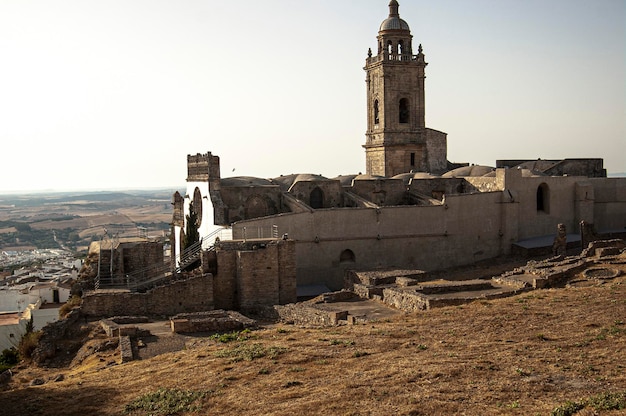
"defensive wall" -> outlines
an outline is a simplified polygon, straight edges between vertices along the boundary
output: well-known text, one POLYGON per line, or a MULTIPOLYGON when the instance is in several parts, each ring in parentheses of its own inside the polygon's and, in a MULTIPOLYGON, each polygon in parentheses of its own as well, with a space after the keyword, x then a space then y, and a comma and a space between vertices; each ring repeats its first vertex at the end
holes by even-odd
POLYGON ((476 189, 492 189, 494 191, 444 195, 441 205, 393 206, 380 206, 376 208, 342 208, 320 209, 297 213, 291 213, 238 222, 233 225, 233 236, 242 235, 244 226, 249 229, 277 226, 279 234, 286 234, 296 241, 296 272, 298 285, 326 284, 332 291, 341 289, 345 270, 355 268, 364 270, 385 267, 413 268, 428 271, 450 267, 471 264, 477 261, 510 254, 512 243, 529 238, 554 235, 557 225, 563 223, 570 232, 577 232, 580 221, 595 223, 598 230, 612 228, 625 229, 626 181, 575 177, 522 176, 522 171, 517 169, 497 169, 495 177, 470 179, 466 182, 476 189))
POLYGON ((295 242, 288 240, 265 239, 265 240, 231 241, 217 242, 213 250, 204 251, 202 255, 202 268, 190 274, 184 274, 144 293, 136 293, 125 290, 101 290, 84 293, 81 309, 82 314, 88 317, 129 316, 170 316, 183 313, 200 312, 216 309, 251 310, 261 307, 296 302, 296 292, 295 242))
POLYGON ((204 274, 173 282, 158 287, 143 293, 134 293, 126 291, 106 290, 84 293, 81 309, 82 314, 88 317, 99 317, 131 315, 168 316, 185 312, 196 312, 214 309, 213 298, 213 277, 209 274, 204 274))

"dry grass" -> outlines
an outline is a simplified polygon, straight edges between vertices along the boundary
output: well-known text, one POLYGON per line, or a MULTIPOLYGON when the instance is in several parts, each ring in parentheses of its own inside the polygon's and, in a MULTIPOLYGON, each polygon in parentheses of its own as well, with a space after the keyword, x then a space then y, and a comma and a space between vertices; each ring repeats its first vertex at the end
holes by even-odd
MULTIPOLYGON (((106 367, 106 358, 99 366, 95 356, 81 368, 48 370, 32 368, 19 369, 7 391, 0 393, 1 413, 9 415, 119 415, 169 414, 142 410, 141 401, 153 396, 185 394, 193 395, 194 402, 177 414, 194 415, 218 414, 227 415, 259 414, 276 415, 433 415, 444 414, 489 415, 494 414, 545 415, 564 403, 607 393, 626 392, 626 278, 622 277, 601 285, 537 291, 501 300, 476 302, 460 307, 451 307, 402 316, 386 322, 318 329, 280 325, 268 327, 227 343, 208 338, 199 339, 185 350, 127 364, 106 367), (62 372, 66 380, 28 388, 26 384, 36 376, 47 380, 62 372), (125 406, 131 403, 139 406, 125 414, 125 406)), ((617 410, 601 414, 621 414, 617 410)))

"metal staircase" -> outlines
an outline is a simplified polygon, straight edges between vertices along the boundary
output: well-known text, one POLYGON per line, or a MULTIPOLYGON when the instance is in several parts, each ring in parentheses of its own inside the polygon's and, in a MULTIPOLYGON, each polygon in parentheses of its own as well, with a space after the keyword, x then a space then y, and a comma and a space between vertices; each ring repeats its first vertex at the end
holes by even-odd
POLYGON ((121 276, 113 276, 112 269, 112 264, 113 252, 108 259, 99 258, 99 272, 95 280, 94 285, 95 289, 126 289, 132 292, 144 291, 172 278, 172 276, 179 274, 201 258, 202 251, 210 251, 215 249, 214 244, 216 238, 222 230, 218 229, 192 245, 186 249, 177 259, 176 266, 172 273, 170 262, 148 266, 140 270, 121 276), (105 262, 108 264, 101 264, 105 262))

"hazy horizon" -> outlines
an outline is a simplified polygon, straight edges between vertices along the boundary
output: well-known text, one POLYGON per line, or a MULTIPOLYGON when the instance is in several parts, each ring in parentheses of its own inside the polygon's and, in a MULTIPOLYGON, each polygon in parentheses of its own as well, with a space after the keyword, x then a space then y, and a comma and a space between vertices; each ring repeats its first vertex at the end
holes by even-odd
MULTIPOLYGON (((220 2, 213 0, 113 0, 106 2, 91 0, 28 0, 0 3, 0 47, 3 51, 3 64, 0 68, 0 140, 4 146, 0 193, 18 192, 147 188, 156 183, 186 183, 186 155, 210 152, 221 157, 222 176, 250 176, 270 178, 296 173, 315 173, 328 177, 365 172, 365 74, 363 70, 368 48, 375 49, 378 26, 389 15, 388 0, 349 0, 294 3, 283 0, 220 2)), ((414 50, 421 43, 426 57, 426 126, 448 133, 448 160, 494 166, 497 159, 528 159, 603 158, 608 173, 626 173, 626 82, 626 2, 617 0, 489 1, 443 0, 437 3, 400 1, 400 16, 411 26, 414 50)))

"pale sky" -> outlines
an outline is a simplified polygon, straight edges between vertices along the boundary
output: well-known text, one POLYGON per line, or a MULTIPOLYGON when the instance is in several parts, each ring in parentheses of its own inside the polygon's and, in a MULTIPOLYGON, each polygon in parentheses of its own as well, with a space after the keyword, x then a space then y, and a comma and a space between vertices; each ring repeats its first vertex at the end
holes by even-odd
MULTIPOLYGON (((0 191, 185 187, 187 154, 213 152, 221 157, 222 176, 254 176, 268 178, 290 173, 312 173, 332 177, 365 171, 365 60, 368 48, 375 49, 378 26, 388 15, 388 0, 98 0, 0 0, 0 191)), ((622 0, 400 0, 400 16, 410 24, 415 51, 421 42, 428 63, 426 85, 426 126, 448 133, 448 160, 495 166, 495 159, 603 157, 609 173, 626 172, 626 2, 622 0)))

